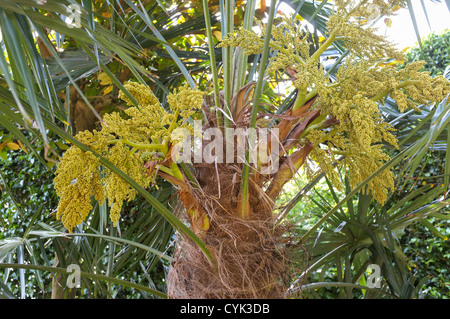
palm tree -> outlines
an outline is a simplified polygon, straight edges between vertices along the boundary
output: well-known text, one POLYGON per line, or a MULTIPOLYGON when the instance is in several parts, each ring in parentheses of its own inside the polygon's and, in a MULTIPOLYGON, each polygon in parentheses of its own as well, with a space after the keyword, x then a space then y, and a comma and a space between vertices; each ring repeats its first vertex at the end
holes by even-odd
MULTIPOLYGON (((24 1, 6 2, 1 5, 1 29, 8 59, 0 58, 4 84, 0 109, 3 125, 32 151, 34 147, 13 123, 27 128, 47 145, 46 129, 56 133, 71 143, 71 147, 59 161, 55 182, 61 201, 57 213, 70 233, 41 224, 45 229, 28 229, 22 238, 2 245, 4 253, 27 244, 30 236, 51 238, 58 247, 58 267, 3 264, 4 266, 66 273, 64 266, 82 257, 67 250, 67 238, 90 238, 96 241, 80 241, 93 250, 104 251, 105 240, 136 247, 170 262, 167 296, 175 298, 282 298, 301 291, 308 295, 315 288, 330 285, 343 288, 342 296, 351 297, 355 288, 364 290, 366 296, 412 297, 421 287, 421 282, 414 285, 395 244, 394 231, 416 220, 438 212, 445 204, 440 197, 447 194, 448 177, 440 187, 419 189, 391 207, 384 206, 394 189, 394 178, 388 169, 406 160, 403 170, 413 172, 429 148, 436 142, 442 143, 442 133, 448 128, 449 110, 445 96, 450 92, 450 85, 444 77, 432 78, 417 71, 420 65, 411 66, 400 72, 389 66, 392 58, 400 60, 403 56, 367 27, 374 8, 381 14, 388 14, 393 6, 405 5, 404 1, 392 1, 392 6, 380 2, 322 1, 317 7, 314 1, 287 2, 292 8, 311 23, 305 24, 297 17, 277 16, 277 0, 256 10, 256 1, 249 1, 238 20, 239 6, 232 1, 219 2, 221 43, 215 47, 213 29, 216 15, 204 14, 206 56, 191 50, 181 51, 168 42, 199 22, 195 17, 182 26, 175 23, 178 11, 168 12, 150 4, 126 0, 95 7, 87 1, 81 8, 81 28, 69 26, 58 17, 73 3, 49 1, 41 6, 24 1), (175 133, 191 129, 191 120, 201 120, 202 127, 225 137, 225 144, 214 147, 214 153, 205 144, 200 154, 213 154, 212 159, 176 161, 172 156, 180 141, 175 133), (315 184, 325 177, 335 203, 317 204, 324 211, 310 230, 289 224, 289 212, 315 184), (107 211, 117 227, 122 201, 132 201, 137 194, 142 195, 156 213, 143 214, 142 222, 150 225, 117 237, 114 229, 109 236, 103 233, 107 211), (111 114, 101 117, 86 93, 91 85, 84 79, 100 69, 114 86, 109 103, 119 104, 126 114, 122 117, 111 114), (424 109, 430 115, 405 127, 407 136, 398 143, 391 131, 411 113, 397 114, 390 123, 379 110, 379 102, 385 105, 385 115, 393 115, 392 101, 403 111, 424 109), (156 44, 163 46, 172 62, 168 71, 154 74, 147 69, 145 48, 156 44), (345 271, 340 282, 304 284, 304 279, 313 270, 333 263, 345 271), (276 204, 284 185, 294 179, 298 171, 308 175, 311 181, 282 208, 276 204), (218 154, 236 143, 230 129, 242 129, 249 134, 245 145, 254 145, 253 151, 245 147, 243 156, 232 152, 230 162, 220 162, 218 154), (72 110, 80 110, 80 104, 90 109, 101 123, 96 130, 79 132, 72 110), (366 287, 363 275, 369 264, 380 265, 387 283, 380 288, 366 287), (49 37, 60 39, 62 34, 72 39, 80 49, 64 57, 52 44, 49 37), (151 183, 162 178, 171 185, 169 192, 149 193, 151 183), (278 128, 277 140, 257 140, 257 130, 278 128), (171 235, 172 228, 177 231, 176 249, 172 257, 163 253, 171 235), (313 259, 308 268, 296 259, 297 254, 306 251, 313 259), (88 215, 94 220, 87 228, 101 231, 86 232, 78 226, 88 215), (425 135, 415 141, 410 138, 424 125, 430 125, 425 135), (265 12, 267 22, 254 26, 254 16, 265 12), (277 169, 264 173, 265 161, 269 156, 277 169), (290 84, 290 94, 276 94, 282 83, 290 84), (178 199, 173 211, 169 211, 169 200, 175 190, 178 199), (390 158, 387 151, 397 148, 399 152, 390 158), (65 104, 60 102, 61 91, 65 89, 65 104), (89 62, 82 66, 76 64, 83 57, 89 62), (143 232, 152 239, 141 243, 143 232), (183 75, 186 85, 176 88, 183 75), (342 190, 342 200, 334 189, 342 190), (428 110, 425 103, 436 103, 428 110)), ((138 265, 139 259, 115 261, 113 244, 109 251, 106 276, 96 274, 92 267, 83 276, 130 286, 160 297, 166 296, 157 290, 114 278, 127 263, 138 265)), ((43 158, 36 152, 41 162, 47 166, 48 154, 43 158)), ((203 0, 203 12, 209 12, 208 2, 203 0)), ((99 107, 105 108, 105 96, 99 107)))

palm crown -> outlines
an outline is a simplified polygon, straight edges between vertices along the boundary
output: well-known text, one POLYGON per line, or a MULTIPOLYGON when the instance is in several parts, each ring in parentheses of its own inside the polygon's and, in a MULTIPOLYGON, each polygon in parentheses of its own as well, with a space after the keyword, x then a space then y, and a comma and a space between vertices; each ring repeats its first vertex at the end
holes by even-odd
MULTIPOLYGON (((199 9, 207 13, 202 20, 188 12, 181 12, 184 22, 174 25, 179 9, 169 13, 165 7, 126 0, 115 5, 83 3, 79 29, 58 18, 72 2, 48 1, 42 6, 22 1, 7 1, 1 5, 0 20, 6 56, 0 57, 2 73, 2 125, 33 151, 44 165, 48 165, 48 152, 43 159, 13 121, 41 139, 48 150, 47 129, 69 141, 71 146, 58 161, 54 183, 60 200, 56 216, 70 233, 76 228, 80 231, 67 236, 89 236, 121 241, 115 237, 82 232, 77 226, 96 213, 104 215, 108 211, 114 227, 118 226, 123 205, 141 195, 163 219, 156 221, 153 214, 146 214, 146 223, 166 223, 172 226, 154 236, 163 249, 175 228, 179 233, 176 250, 171 258, 147 244, 126 240, 127 245, 138 247, 167 260, 173 260, 168 276, 168 296, 173 297, 278 298, 317 287, 321 284, 300 285, 308 272, 334 262, 346 264, 345 282, 338 283, 350 296, 354 288, 366 289, 368 295, 414 296, 420 287, 407 279, 402 257, 395 250, 394 231, 416 220, 436 213, 446 204, 439 198, 447 193, 448 176, 440 187, 416 190, 394 205, 386 206, 398 182, 390 169, 405 159, 409 160, 403 171, 413 172, 424 155, 448 127, 448 107, 446 97, 450 91, 450 82, 443 76, 432 77, 421 70, 422 62, 412 63, 401 69, 391 65, 392 58, 400 62, 405 56, 367 25, 375 7, 379 15, 389 15, 394 8, 406 6, 406 1, 334 1, 331 5, 323 0, 317 8, 311 0, 289 4, 312 23, 314 31, 304 27, 298 16, 277 16, 277 2, 271 0, 266 23, 254 22, 256 1, 249 1, 247 10, 236 16, 243 8, 232 1, 220 2, 220 26, 206 0, 199 9), (229 163, 188 161, 176 163, 171 152, 180 141, 177 129, 193 132, 193 120, 200 120, 204 127, 218 129, 228 143, 235 143, 227 129, 277 129, 278 143, 258 143, 255 131, 248 131, 248 145, 256 144, 257 160, 251 163, 252 151, 247 149, 242 160, 229 163), (329 209, 322 206, 323 214, 310 229, 293 227, 288 216, 290 209, 323 177, 336 203, 329 209), (411 123, 411 133, 404 141, 396 136, 396 119, 388 121, 385 112, 419 112, 431 103, 426 123, 411 123), (381 265, 387 274, 387 288, 373 290, 363 285, 360 277, 371 263, 381 265), (277 203, 283 193, 284 186, 296 178, 297 172, 304 172, 309 183, 281 209, 277 203), (95 77, 99 70, 110 87, 95 106, 87 94, 92 89, 88 79, 95 77), (181 36, 205 29, 204 46, 197 50, 177 49, 181 36), (83 107, 100 124, 89 130, 77 130, 82 126, 71 111, 79 112, 83 107), (158 188, 169 183, 180 204, 171 212, 168 200, 162 202, 158 188), (279 166, 275 172, 261 174, 262 161, 275 152, 279 166), (309 251, 314 262, 300 274, 288 265, 304 266, 295 257, 309 251), (430 128, 424 136, 406 145, 415 128, 425 124, 430 128), (71 38, 77 50, 58 53, 62 37, 71 38), (291 94, 276 96, 275 89, 282 81, 290 83, 291 94), (323 57, 334 56, 335 63, 329 68, 323 67, 323 57), (158 73, 149 71, 152 58, 159 66, 158 73), (217 46, 213 33, 220 28, 222 38, 217 46), (103 110, 108 103, 115 106, 110 113, 103 110), (79 66, 79 58, 88 62, 79 66), (149 51, 156 52, 149 60, 149 51)), ((27 235, 52 237, 56 244, 61 231, 30 230, 27 235)), ((107 264, 119 269, 111 256, 107 264)), ((157 290, 138 288, 162 296, 157 290)), ((59 260, 75 258, 61 254, 59 260)))

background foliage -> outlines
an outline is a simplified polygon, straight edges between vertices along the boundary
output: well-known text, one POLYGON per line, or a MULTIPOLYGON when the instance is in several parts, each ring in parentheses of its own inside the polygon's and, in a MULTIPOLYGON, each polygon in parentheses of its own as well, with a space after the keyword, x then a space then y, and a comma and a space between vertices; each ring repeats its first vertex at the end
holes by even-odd
MULTIPOLYGON (((429 279, 423 292, 425 298, 442 298, 446 299, 450 298, 450 275, 448 270, 450 245, 449 241, 450 235, 450 220, 431 218, 428 221, 434 226, 437 232, 433 229, 427 228, 428 224, 417 223, 413 224, 405 229, 405 234, 399 239, 406 255, 411 260, 411 268, 421 276, 428 276, 429 279)), ((432 33, 423 39, 421 48, 417 46, 410 49, 407 54, 407 62, 423 60, 427 62, 424 69, 434 75, 446 74, 450 68, 450 30, 446 30, 440 34, 432 33)), ((421 184, 424 185, 431 183, 437 185, 441 180, 432 176, 442 176, 444 173, 444 159, 440 150, 435 150, 430 153, 428 157, 416 171, 418 178, 410 183, 409 189, 416 187, 421 184)))
POLYGON ((424 70, 431 72, 432 75, 442 75, 450 64, 450 30, 445 30, 442 34, 431 33, 427 37, 423 39, 422 47, 417 46, 410 49, 407 53, 407 61, 418 61, 422 60, 427 63, 424 70))

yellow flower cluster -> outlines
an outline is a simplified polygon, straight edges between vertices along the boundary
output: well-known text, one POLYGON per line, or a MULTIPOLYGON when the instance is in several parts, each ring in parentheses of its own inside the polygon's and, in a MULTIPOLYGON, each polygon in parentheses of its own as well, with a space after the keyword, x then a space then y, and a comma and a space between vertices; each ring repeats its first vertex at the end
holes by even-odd
POLYGON ((374 0, 370 1, 366 0, 359 1, 347 0, 336 1, 333 14, 327 22, 327 28, 332 36, 344 41, 346 47, 352 52, 361 57, 372 59, 378 59, 384 57, 389 57, 394 59, 403 60, 403 53, 395 49, 392 44, 383 37, 375 34, 375 29, 365 26, 380 15, 389 16, 392 12, 392 8, 397 7, 406 7, 406 1, 399 0, 386 2, 383 0, 374 0))
POLYGON ((231 34, 223 38, 221 42, 218 45, 218 47, 239 47, 243 49, 243 53, 247 55, 256 54, 261 53, 263 48, 264 42, 257 34, 251 31, 245 29, 242 27, 237 30, 236 34, 231 34))
MULTIPOLYGON (((383 151, 381 144, 371 144, 363 150, 361 146, 352 134, 357 134, 357 131, 349 132, 343 131, 338 125, 334 130, 335 134, 331 136, 324 131, 318 130, 312 130, 308 136, 308 140, 312 142, 315 146, 311 153, 311 157, 319 166, 321 170, 325 172, 335 187, 341 190, 342 186, 337 168, 344 166, 352 189, 367 178, 389 160, 389 156, 383 151), (344 159, 339 162, 338 159, 339 155, 344 155, 344 159)), ((385 170, 376 176, 373 180, 368 183, 367 189, 372 195, 375 200, 382 204, 385 202, 388 193, 394 184, 394 176, 391 171, 385 170)), ((307 165, 306 172, 309 178, 314 178, 320 171, 315 170, 311 165, 307 165)))
POLYGON ((168 95, 167 99, 170 109, 173 114, 179 114, 182 119, 186 119, 190 117, 197 111, 201 109, 204 97, 204 92, 200 91, 194 90, 189 89, 187 85, 186 85, 174 90, 173 94, 168 95))
MULTIPOLYGON (((116 225, 119 220, 122 207, 124 201, 130 201, 134 199, 138 192, 123 179, 107 168, 103 181, 104 183, 104 187, 109 204, 111 206, 110 215, 111 221, 116 225)), ((145 169, 143 165, 135 155, 130 153, 129 147, 121 142, 119 142, 109 149, 108 160, 124 172, 134 180, 141 186, 145 188, 149 186, 152 180, 147 177, 145 169)))
MULTIPOLYGON (((129 81, 124 86, 137 102, 139 106, 134 106, 131 100, 122 91, 118 96, 130 106, 125 111, 126 116, 122 117, 116 112, 104 115, 101 130, 79 132, 76 136, 78 140, 89 147, 94 152, 104 157, 143 187, 147 188, 152 183, 153 177, 148 175, 148 171, 145 167, 145 160, 164 159, 170 144, 178 141, 171 131, 181 128, 189 128, 190 124, 185 120, 200 108, 203 102, 203 92, 190 89, 186 86, 182 87, 167 97, 170 111, 165 110, 147 86, 129 81)), ((92 209, 90 202, 92 196, 102 204, 107 198, 110 208, 110 217, 115 226, 118 222, 124 201, 129 201, 134 199, 137 193, 125 180, 106 167, 100 171, 100 163, 97 157, 91 152, 86 152, 73 145, 63 156, 57 168, 54 182, 56 190, 60 200, 57 210, 57 218, 61 219, 65 227, 71 232, 75 226, 84 221, 92 209)))
MULTIPOLYGON (((403 112, 407 107, 419 110, 417 105, 432 102, 440 102, 450 91, 450 82, 441 76, 433 78, 427 73, 418 71, 422 68, 422 63, 411 63, 399 72, 392 67, 381 67, 378 62, 365 60, 356 62, 356 58, 351 58, 341 66, 336 75, 336 84, 327 86, 321 85, 315 86, 319 96, 316 105, 323 115, 334 116, 339 120, 339 124, 334 128, 340 132, 324 140, 313 134, 307 137, 318 145, 322 143, 326 144, 328 152, 320 151, 311 153, 322 163, 327 161, 329 165, 320 165, 328 174, 332 175, 329 163, 335 160, 328 154, 333 151, 346 156, 342 163, 347 169, 351 184, 355 185, 361 182, 369 176, 389 159, 378 145, 384 141, 397 148, 397 140, 393 134, 394 128, 383 120, 377 102, 382 102, 388 94, 397 102, 399 110, 403 112)), ((369 183, 369 189, 377 201, 384 203, 388 190, 393 184, 393 175, 389 172, 384 172, 369 183)))
MULTIPOLYGON (((361 182, 382 166, 389 159, 381 147, 382 141, 397 147, 397 140, 392 133, 394 128, 383 120, 378 103, 382 103, 387 96, 393 97, 402 112, 409 107, 419 111, 418 105, 434 102, 440 102, 450 91, 450 82, 443 77, 432 78, 427 72, 418 72, 423 66, 423 62, 411 63, 401 70, 389 65, 389 59, 404 60, 404 54, 396 49, 382 37, 375 35, 374 30, 365 26, 366 22, 376 9, 378 14, 391 14, 392 8, 405 7, 405 1, 396 0, 387 2, 382 0, 364 1, 336 0, 334 11, 328 22, 329 33, 326 41, 313 51, 311 36, 300 28, 300 22, 287 18, 273 28, 270 45, 273 54, 266 72, 270 74, 280 71, 285 71, 291 76, 294 85, 298 90, 298 97, 318 96, 313 107, 320 110, 321 117, 327 119, 336 118, 339 123, 331 128, 310 129, 302 142, 311 142, 315 145, 310 157, 333 181, 336 186, 340 185, 336 168, 332 164, 337 162, 337 155, 345 155, 345 159, 338 165, 345 167, 352 187, 361 182), (337 39, 342 40, 349 53, 339 67, 335 75, 335 79, 332 83, 319 62, 321 54, 337 39)), ((393 187, 394 177, 390 171, 385 171, 370 182, 367 188, 378 202, 384 203, 389 189, 393 187)), ((229 36, 223 45, 242 45, 248 42, 254 44, 254 50, 246 49, 252 53, 258 53, 263 40, 256 41, 257 37, 247 32, 240 31, 234 36, 229 36)), ((306 170, 307 174, 312 177, 319 172, 311 164, 306 170)), ((298 107, 306 101, 300 99, 298 107)))
POLYGON ((91 194, 99 203, 103 203, 105 199, 105 193, 101 185, 98 159, 91 152, 84 152, 77 147, 72 147, 64 154, 64 160, 59 164, 54 181, 56 193, 61 199, 57 208, 57 218, 61 219, 66 228, 70 231, 84 220, 92 209, 90 202, 91 194))

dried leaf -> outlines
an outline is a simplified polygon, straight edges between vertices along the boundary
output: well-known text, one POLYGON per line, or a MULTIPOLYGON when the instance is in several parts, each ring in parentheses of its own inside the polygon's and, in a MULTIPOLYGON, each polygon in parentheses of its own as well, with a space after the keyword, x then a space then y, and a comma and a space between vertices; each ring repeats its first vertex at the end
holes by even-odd
POLYGON ((307 157, 313 148, 313 143, 308 143, 288 157, 284 163, 283 163, 274 177, 266 193, 270 197, 268 198, 274 199, 281 191, 283 187, 294 175, 303 164, 304 164, 307 157))
POLYGON ((102 72, 98 74, 97 78, 100 82, 100 85, 105 86, 103 85, 108 85, 112 83, 112 81, 109 77, 105 72, 102 72))
POLYGON ((7 144, 6 142, 6 145, 9 149, 14 150, 19 150, 20 148, 20 146, 16 143, 12 142, 8 142, 7 144))
POLYGON ((113 89, 113 85, 112 84, 108 86, 103 90, 102 94, 105 95, 110 93, 113 89))
POLYGON ((17 140, 18 143, 21 149, 27 154, 28 154, 28 151, 25 147, 21 141, 17 140))
POLYGON ((218 41, 222 41, 222 34, 221 32, 216 30, 217 31, 214 31, 212 32, 214 36, 218 41))
POLYGON ((210 224, 208 216, 198 202, 190 192, 181 190, 180 193, 180 198, 183 203, 190 218, 191 224, 194 232, 198 235, 202 235, 209 230, 210 224))

